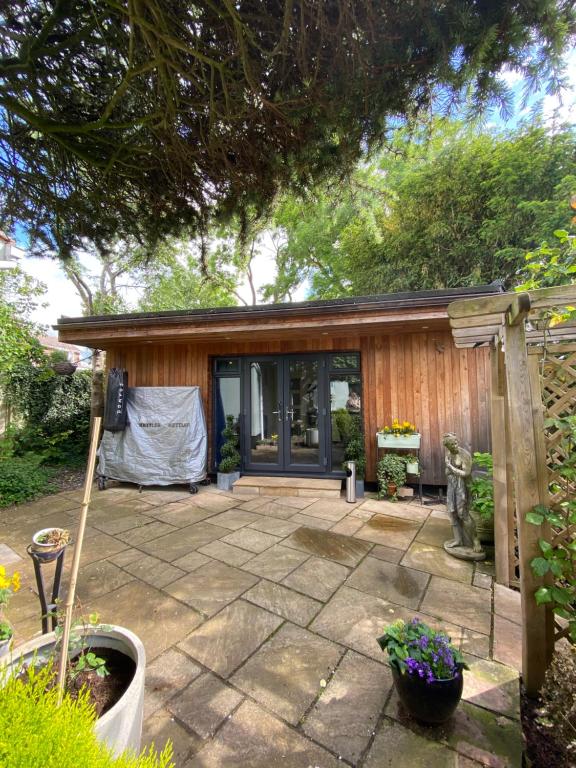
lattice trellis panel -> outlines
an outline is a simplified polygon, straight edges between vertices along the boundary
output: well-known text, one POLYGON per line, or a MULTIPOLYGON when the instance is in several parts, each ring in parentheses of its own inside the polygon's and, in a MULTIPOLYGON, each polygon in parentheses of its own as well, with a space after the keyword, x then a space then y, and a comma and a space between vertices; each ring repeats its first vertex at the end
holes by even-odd
MULTIPOLYGON (((553 347, 543 349, 540 381, 545 420, 565 418, 576 415, 576 345, 563 345, 560 351, 555 351, 553 347)), ((576 498, 576 483, 567 481, 558 474, 558 468, 563 464, 569 449, 562 431, 553 425, 545 426, 545 438, 550 497, 549 506, 557 506, 563 501, 576 498)), ((554 528, 556 542, 564 541, 568 543, 576 538, 576 527, 554 528)), ((565 627, 557 622, 555 636, 556 641, 565 635, 565 627)))

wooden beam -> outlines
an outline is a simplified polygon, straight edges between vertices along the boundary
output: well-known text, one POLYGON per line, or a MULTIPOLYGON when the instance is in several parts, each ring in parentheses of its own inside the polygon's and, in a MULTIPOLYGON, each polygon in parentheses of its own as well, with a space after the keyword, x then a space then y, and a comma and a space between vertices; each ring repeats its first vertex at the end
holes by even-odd
POLYGON ((503 322, 503 314, 500 313, 485 315, 450 318, 450 324, 451 328, 456 329, 475 327, 483 325, 491 325, 500 326, 503 322))
POLYGON ((523 679, 527 694, 532 697, 536 696, 543 682, 547 659, 548 617, 545 608, 536 604, 534 594, 543 584, 543 580, 535 576, 529 564, 539 553, 539 528, 526 522, 526 514, 539 504, 540 498, 532 406, 533 400, 531 391, 524 323, 520 322, 514 325, 505 325, 504 338, 506 358, 506 376, 511 434, 511 449, 513 465, 520 567, 522 622, 522 641, 523 679))
POLYGON ((507 312, 513 299, 518 294, 512 293, 503 293, 484 297, 457 300, 449 304, 447 309, 449 318, 454 319, 470 318, 475 317, 479 319, 487 315, 500 315, 507 312))
POLYGON ((506 320, 509 325, 515 325, 524 321, 531 308, 530 294, 523 292, 515 295, 506 314, 506 320))
POLYGON ((503 353, 500 346, 491 350, 490 356, 491 366, 491 438, 493 462, 494 510, 495 555, 496 581, 508 587, 509 583, 509 569, 510 533, 508 515, 508 502, 506 462, 506 422, 504 362, 503 353))
POLYGON ((571 285, 557 286, 548 288, 538 289, 529 292, 531 297, 532 309, 541 309, 570 304, 576 305, 576 284, 569 284, 571 285))

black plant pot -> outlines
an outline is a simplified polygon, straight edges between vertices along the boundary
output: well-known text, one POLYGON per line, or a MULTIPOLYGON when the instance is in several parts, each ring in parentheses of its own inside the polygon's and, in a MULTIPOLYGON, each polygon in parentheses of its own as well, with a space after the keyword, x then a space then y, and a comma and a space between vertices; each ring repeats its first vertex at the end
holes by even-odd
POLYGON ((461 670, 456 677, 448 680, 436 680, 430 683, 416 675, 402 674, 392 667, 393 678, 400 700, 410 716, 423 723, 430 724, 439 724, 447 721, 455 711, 462 696, 463 684, 463 674, 461 670))

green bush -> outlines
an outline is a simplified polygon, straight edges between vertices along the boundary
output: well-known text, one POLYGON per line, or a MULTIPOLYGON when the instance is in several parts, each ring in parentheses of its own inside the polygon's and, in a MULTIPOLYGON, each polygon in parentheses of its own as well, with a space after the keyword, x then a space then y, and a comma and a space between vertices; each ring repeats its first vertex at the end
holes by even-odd
POLYGON ((0 458, 0 508, 27 501, 52 490, 49 480, 53 473, 48 469, 41 466, 42 457, 27 455, 21 457, 5 455, 0 458))
POLYGON ((51 669, 46 667, 38 670, 31 669, 25 684, 14 676, 0 682, 1 690, 0 721, 0 765, 4 768, 108 768, 168 768, 172 765, 172 748, 169 744, 159 756, 154 749, 137 756, 128 754, 115 759, 111 752, 97 740, 93 729, 95 713, 84 690, 75 701, 65 694, 61 707, 57 703, 57 693, 51 669))
POLYGON ((50 360, 47 356, 42 365, 19 364, 7 374, 5 382, 5 399, 22 419, 25 425, 13 433, 14 449, 17 455, 32 453, 42 455, 43 461, 55 464, 83 464, 89 440, 91 389, 91 373, 87 371, 78 371, 72 376, 58 376, 50 366, 50 360))
POLYGON ((366 457, 365 453, 364 440, 362 436, 351 438, 345 447, 344 458, 345 460, 343 466, 346 470, 346 461, 355 461, 356 465, 356 472, 358 479, 364 479, 366 467, 366 457))
POLYGON ((485 471, 485 475, 479 475, 471 479, 469 483, 471 506, 472 513, 477 513, 480 518, 487 522, 492 521, 494 516, 493 462, 491 453, 484 453, 474 452, 473 457, 474 465, 485 471))

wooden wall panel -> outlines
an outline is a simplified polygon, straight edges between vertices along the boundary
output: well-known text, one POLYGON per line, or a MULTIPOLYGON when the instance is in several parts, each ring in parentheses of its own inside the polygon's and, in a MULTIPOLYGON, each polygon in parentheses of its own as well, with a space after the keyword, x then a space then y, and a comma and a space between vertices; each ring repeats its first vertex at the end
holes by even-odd
POLYGON ((449 331, 431 331, 411 334, 333 338, 322 335, 302 340, 290 340, 251 342, 225 342, 205 344, 147 344, 113 347, 108 350, 108 365, 128 368, 130 386, 170 386, 199 385, 202 391, 209 427, 211 423, 211 358, 216 356, 291 353, 336 350, 359 350, 361 354, 364 411, 368 467, 367 480, 374 480, 377 457, 375 431, 395 417, 415 422, 422 434, 423 481, 430 484, 445 484, 441 443, 442 434, 447 431, 454 431, 471 451, 485 451, 490 449, 490 380, 487 349, 456 349, 449 331))

